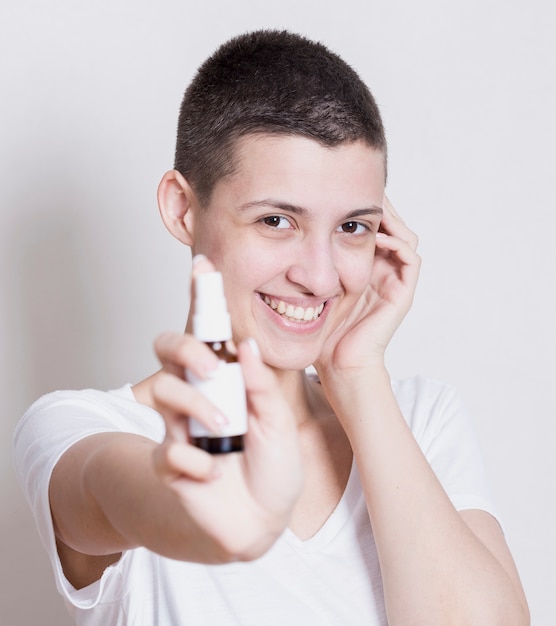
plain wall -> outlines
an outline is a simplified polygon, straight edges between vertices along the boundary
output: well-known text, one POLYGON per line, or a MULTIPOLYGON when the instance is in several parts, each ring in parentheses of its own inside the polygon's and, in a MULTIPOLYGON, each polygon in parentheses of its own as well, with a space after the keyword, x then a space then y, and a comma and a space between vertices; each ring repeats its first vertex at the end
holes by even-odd
POLYGON ((0 7, 0 378, 2 386, 0 432, 0 620, 7 626, 69 624, 32 521, 13 474, 10 441, 17 420, 32 401, 49 389, 79 387, 113 388, 140 379, 156 368, 151 342, 161 330, 181 330, 186 320, 189 255, 163 228, 156 206, 156 187, 163 172, 171 167, 176 119, 182 92, 199 63, 229 36, 257 27, 286 27, 327 43, 359 71, 379 101, 388 133, 390 156, 388 193, 397 208, 419 235, 423 267, 415 305, 391 346, 388 363, 394 376, 421 374, 445 380, 459 388, 479 431, 501 518, 527 592, 535 626, 553 626, 556 609, 555 416, 555 281, 552 273, 556 268, 554 179, 556 132, 556 9, 549 1, 470 0, 466 2, 373 0, 191 3, 175 0, 79 3, 72 0, 3 2, 0 7))

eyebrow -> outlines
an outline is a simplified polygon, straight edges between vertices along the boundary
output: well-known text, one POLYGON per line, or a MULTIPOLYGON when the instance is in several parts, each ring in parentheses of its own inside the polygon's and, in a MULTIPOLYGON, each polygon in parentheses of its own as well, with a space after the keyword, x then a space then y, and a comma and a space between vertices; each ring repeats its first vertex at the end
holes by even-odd
MULTIPOLYGON (((292 213, 296 215, 307 216, 309 212, 306 208, 282 201, 270 199, 264 199, 264 200, 249 202, 239 206, 238 209, 241 211, 262 206, 267 206, 292 213)), ((352 219, 370 214, 382 216, 383 210, 380 206, 372 205, 371 206, 353 210, 344 216, 345 219, 352 219)))

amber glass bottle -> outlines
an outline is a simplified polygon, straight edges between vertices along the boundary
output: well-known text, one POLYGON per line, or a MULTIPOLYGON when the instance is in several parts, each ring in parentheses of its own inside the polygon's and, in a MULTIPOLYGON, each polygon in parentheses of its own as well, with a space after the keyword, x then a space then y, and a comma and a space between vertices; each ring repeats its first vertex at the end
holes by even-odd
POLYGON ((218 433, 210 432, 193 419, 189 418, 189 433, 192 444, 213 454, 243 451, 244 445, 244 435, 247 430, 247 415, 245 391, 241 367, 236 357, 228 348, 226 344, 232 337, 231 323, 224 294, 222 275, 218 272, 209 272, 198 275, 195 280, 195 311, 193 319, 193 332, 196 338, 206 343, 219 358, 219 366, 208 379, 198 379, 191 372, 187 372, 187 378, 193 384, 227 417, 229 423, 218 433))

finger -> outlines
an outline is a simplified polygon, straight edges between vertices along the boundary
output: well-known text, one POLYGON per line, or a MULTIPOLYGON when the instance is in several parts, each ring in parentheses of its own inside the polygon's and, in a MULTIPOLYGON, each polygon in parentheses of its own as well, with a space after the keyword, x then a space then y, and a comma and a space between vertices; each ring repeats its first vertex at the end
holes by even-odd
POLYGON ((386 194, 384 194, 383 203, 383 209, 390 212, 392 215, 401 221, 403 221, 399 214, 397 212, 394 206, 386 194))
POLYGON ((388 234, 383 232, 378 232, 376 238, 376 248, 379 250, 395 252, 398 257, 405 262, 411 263, 412 260, 419 258, 419 256, 411 243, 400 237, 392 234, 388 234))
POLYGON ((227 423, 227 419, 210 401, 191 385, 169 373, 162 371, 157 374, 152 383, 152 393, 156 410, 164 417, 168 438, 178 442, 187 442, 187 416, 191 417, 217 435, 227 423))
POLYGON ((413 247, 407 242, 397 237, 383 233, 378 233, 376 240, 376 248, 377 254, 385 257, 398 266, 398 274, 405 282, 416 283, 421 264, 421 259, 413 247))
POLYGON ((388 211, 386 210, 383 214, 379 232, 386 233, 387 235, 391 235, 406 242, 410 247, 416 250, 419 240, 416 234, 401 220, 388 211))
POLYGON ((166 371, 170 372, 179 377, 184 378, 184 369, 189 369, 200 378, 204 378, 217 368, 219 360, 215 354, 208 346, 194 338, 192 335, 167 332, 160 335, 155 341, 155 353, 166 371))
POLYGON ((295 427, 295 421, 290 407, 280 390, 279 384, 273 372, 262 361, 255 341, 250 339, 238 345, 238 357, 241 364, 243 373, 250 412, 266 427, 285 429, 295 427))
POLYGON ((190 445, 172 442, 166 442, 155 448, 153 455, 155 471, 162 477, 167 478, 185 477, 196 480, 209 480, 218 476, 218 472, 213 458, 211 455, 200 449, 190 445))
POLYGON ((416 249, 418 244, 418 237, 405 223, 400 217, 387 197, 385 195, 383 206, 384 210, 381 222, 380 231, 397 237, 408 243, 413 249, 416 249))

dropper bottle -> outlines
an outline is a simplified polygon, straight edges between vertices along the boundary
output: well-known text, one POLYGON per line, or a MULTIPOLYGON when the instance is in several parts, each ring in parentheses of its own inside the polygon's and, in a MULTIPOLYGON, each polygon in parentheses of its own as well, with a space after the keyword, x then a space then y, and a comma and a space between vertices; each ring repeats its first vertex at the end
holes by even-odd
POLYGON ((228 419, 228 424, 217 434, 208 430, 192 418, 189 418, 189 436, 192 444, 212 454, 218 454, 242 451, 244 447, 244 435, 247 431, 247 414, 245 389, 241 367, 235 354, 229 351, 225 343, 232 338, 231 320, 227 308, 221 272, 214 271, 198 274, 195 278, 195 307, 193 319, 193 334, 199 340, 206 343, 219 358, 219 365, 209 378, 203 379, 198 378, 189 371, 186 372, 188 381, 203 393, 228 419))

